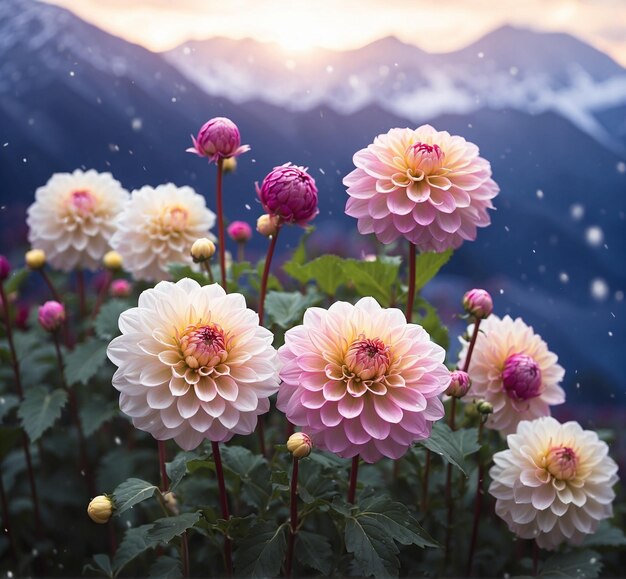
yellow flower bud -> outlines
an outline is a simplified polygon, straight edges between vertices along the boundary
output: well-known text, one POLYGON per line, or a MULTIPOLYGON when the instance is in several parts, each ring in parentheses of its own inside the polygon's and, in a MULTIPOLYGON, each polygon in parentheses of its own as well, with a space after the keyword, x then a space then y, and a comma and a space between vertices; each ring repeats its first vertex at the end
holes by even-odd
POLYGON ((290 436, 287 442, 287 449, 292 453, 293 457, 298 459, 306 457, 310 454, 313 446, 310 437, 306 434, 298 431, 290 436))
POLYGON ((237 161, 235 157, 228 157, 223 159, 222 164, 222 169, 224 173, 229 173, 234 172, 237 168, 237 161))
POLYGON ((271 237, 277 234, 279 223, 279 217, 274 215, 264 214, 259 217, 257 221, 257 231, 262 235, 267 237, 271 237))
POLYGON ((40 249, 32 249, 25 253, 25 261, 27 266, 33 270, 40 269, 44 267, 46 263, 46 255, 44 251, 40 249))
POLYGON ((174 515, 178 515, 180 511, 179 510, 177 498, 174 492, 170 491, 164 493, 163 497, 165 504, 166 508, 174 515))
POLYGON ((105 254, 103 260, 103 264, 107 269, 112 270, 117 270, 121 269, 123 261, 122 256, 118 252, 114 251, 110 251, 105 254))
POLYGON ((87 512, 92 521, 99 524, 104 524, 108 522, 112 514, 113 506, 112 500, 107 495, 99 495, 91 500, 88 506, 87 512))
POLYGON ((195 241, 192 246, 191 250, 191 254, 193 261, 197 263, 205 261, 209 259, 215 254, 216 250, 216 246, 210 239, 206 238, 200 238, 195 241))

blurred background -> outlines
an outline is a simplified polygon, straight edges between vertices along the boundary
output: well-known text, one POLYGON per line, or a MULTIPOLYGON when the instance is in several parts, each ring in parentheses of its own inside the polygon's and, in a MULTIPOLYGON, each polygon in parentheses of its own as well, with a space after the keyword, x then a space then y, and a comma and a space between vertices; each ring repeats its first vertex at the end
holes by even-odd
MULTIPOLYGON (((26 243, 25 209, 52 173, 92 168, 110 172, 128 189, 168 182, 195 187, 213 208, 214 169, 185 151, 201 124, 215 115, 232 117, 252 151, 240 158, 236 174, 226 176, 226 218, 254 222, 261 212, 253 187, 274 166, 288 161, 308 166, 320 189, 320 210, 310 242, 311 256, 326 251, 359 257, 376 249, 373 240, 358 236, 355 221, 342 213, 347 196, 340 180, 352 169, 352 154, 389 129, 427 123, 477 142, 501 188, 491 226, 461 248, 424 293, 438 307, 454 338, 464 329, 457 315, 464 290, 480 285, 493 293, 497 313, 523 317, 548 343, 566 369, 567 403, 556 416, 580 420, 587 428, 618 427, 615 451, 624 453, 624 428, 620 423, 626 401, 622 364, 626 348, 624 291, 626 284, 626 3, 620 0, 531 0, 527 2, 442 0, 438 2, 388 0, 220 2, 201 0, 50 0, 0 0, 0 251, 21 262, 26 243)), ((290 227, 282 249, 284 259, 303 231, 290 227)), ((256 235, 250 257, 261 257, 267 241, 256 235)))

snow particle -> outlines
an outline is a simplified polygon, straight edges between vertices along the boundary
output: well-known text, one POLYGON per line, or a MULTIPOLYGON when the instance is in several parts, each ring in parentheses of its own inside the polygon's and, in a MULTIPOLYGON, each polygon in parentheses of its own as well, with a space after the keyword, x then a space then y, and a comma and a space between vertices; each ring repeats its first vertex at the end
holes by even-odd
POLYGON ((617 171, 620 173, 626 173, 626 163, 621 161, 617 163, 617 171))
POLYGON ((538 199, 542 199, 544 198, 544 194, 543 190, 539 189, 536 191, 536 195, 538 199))
POLYGON ((605 280, 598 278, 591 281, 590 290, 591 295, 595 300, 600 301, 604 301, 608 296, 609 292, 609 288, 605 280))
POLYGON ((573 220, 581 220, 584 215, 585 211, 583 205, 579 204, 573 204, 570 208, 570 214, 573 220))
POLYGON ((133 118, 131 122, 131 126, 134 131, 140 131, 142 128, 143 123, 141 118, 137 117, 133 118))
POLYGON ((604 235, 602 229, 598 226, 592 226, 586 229, 585 238, 588 244, 593 247, 597 247, 603 244, 604 239, 604 235))
POLYGON ((559 275, 559 279, 561 283, 566 284, 569 282, 569 275, 565 272, 560 272, 559 275))

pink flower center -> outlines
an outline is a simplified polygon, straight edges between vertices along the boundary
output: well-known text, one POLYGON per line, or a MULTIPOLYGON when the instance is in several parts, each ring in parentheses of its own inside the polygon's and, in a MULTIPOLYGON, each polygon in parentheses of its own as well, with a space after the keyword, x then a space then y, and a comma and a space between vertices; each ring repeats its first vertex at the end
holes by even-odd
POLYGON ((539 396, 542 392, 542 374, 538 364, 532 357, 525 354, 513 354, 506 359, 502 373, 503 389, 510 398, 518 400, 527 400, 539 396))
POLYGON ((225 361, 227 357, 227 339, 221 327, 216 324, 209 324, 207 325, 192 325, 187 327, 179 338, 180 349, 188 367, 192 369, 196 369, 203 368, 209 370, 225 361))
POLYGON ((86 190, 78 190, 71 193, 69 201, 72 209, 75 213, 83 217, 84 217, 92 213, 96 207, 97 201, 93 194, 86 190))
POLYGON ((188 216, 188 211, 184 208, 177 206, 173 206, 165 209, 161 215, 161 225, 164 230, 168 232, 182 232, 187 228, 188 216))
POLYGON ((551 448, 546 456, 545 463, 548 472, 556 478, 560 480, 570 480, 575 477, 578 464, 578 458, 575 451, 571 447, 563 446, 559 446, 551 448))
POLYGON ((430 145, 422 142, 418 142, 409 146, 406 152, 406 157, 414 171, 422 171, 426 174, 430 174, 434 170, 439 168, 443 165, 445 154, 438 145, 430 145))
POLYGON ((345 363, 349 371, 357 378, 361 380, 374 380, 383 376, 386 372, 389 366, 390 362, 389 348, 379 338, 369 339, 362 335, 358 339, 352 343, 347 352, 345 358, 345 363))

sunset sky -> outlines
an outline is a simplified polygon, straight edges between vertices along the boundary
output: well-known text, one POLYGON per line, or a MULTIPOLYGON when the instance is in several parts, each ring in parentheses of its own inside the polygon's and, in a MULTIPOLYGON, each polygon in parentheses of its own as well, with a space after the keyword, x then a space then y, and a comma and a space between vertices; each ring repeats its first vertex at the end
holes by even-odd
POLYGON ((544 30, 570 32, 610 54, 626 66, 626 0, 261 0, 230 0, 226 2, 211 0, 79 0, 46 0, 51 3, 69 8, 81 17, 111 32, 156 51, 165 50, 192 38, 199 39, 215 36, 225 36, 235 38, 250 37, 264 41, 275 41, 288 50, 306 50, 316 46, 338 49, 354 48, 391 34, 431 52, 449 51, 463 46, 490 30, 506 23, 544 30))

